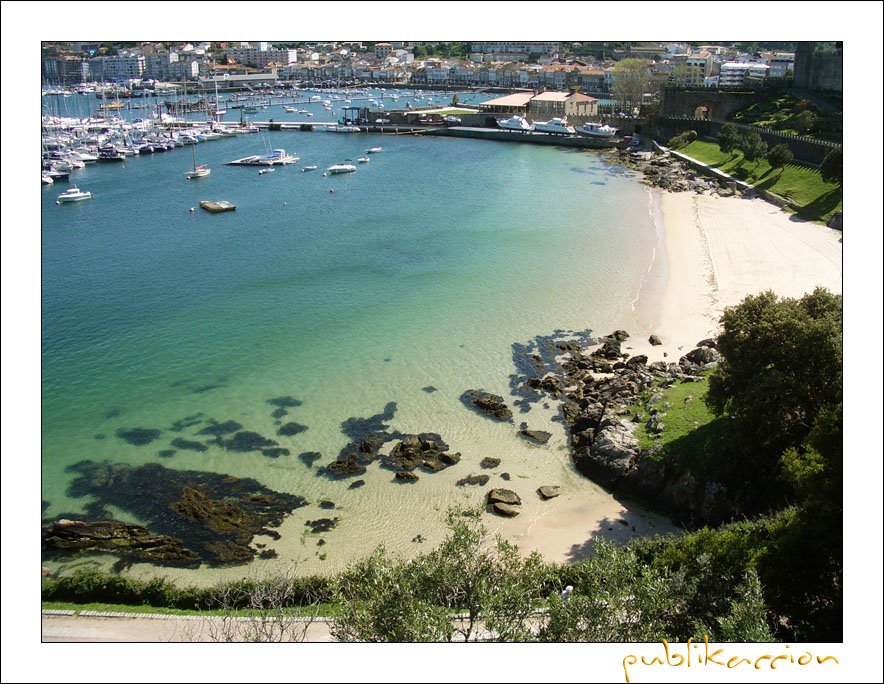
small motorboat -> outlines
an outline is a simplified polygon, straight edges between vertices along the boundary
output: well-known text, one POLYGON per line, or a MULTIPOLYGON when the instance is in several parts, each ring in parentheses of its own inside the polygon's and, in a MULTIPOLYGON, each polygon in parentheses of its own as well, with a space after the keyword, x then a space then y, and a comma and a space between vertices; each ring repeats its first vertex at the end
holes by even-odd
POLYGON ((303 172, 312 171, 317 170, 318 167, 315 165, 307 165, 309 166, 305 166, 300 170, 303 172))
POLYGON ((92 193, 88 191, 81 191, 75 186, 58 195, 56 204, 58 204, 82 201, 88 199, 92 199, 92 193))
POLYGON ((364 157, 360 157, 356 160, 360 163, 366 163, 370 161, 370 158, 367 156, 362 156, 364 157))
POLYGON ((271 167, 271 168, 262 169, 258 171, 258 174, 261 175, 268 173, 272 173, 275 169, 271 167))
POLYGON ((327 168, 327 173, 334 174, 351 173, 356 171, 356 166, 352 164, 342 163, 344 164, 336 164, 331 166, 327 168))
POLYGON ((365 151, 369 154, 379 153, 383 151, 383 147, 373 147, 368 149, 365 151))

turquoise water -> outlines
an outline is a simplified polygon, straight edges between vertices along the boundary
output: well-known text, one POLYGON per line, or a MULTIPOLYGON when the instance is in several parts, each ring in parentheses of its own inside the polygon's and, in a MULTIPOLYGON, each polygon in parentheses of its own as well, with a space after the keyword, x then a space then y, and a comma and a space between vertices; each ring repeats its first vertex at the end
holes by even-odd
MULTIPOLYGON (((338 501, 343 521, 328 549, 329 567, 383 542, 404 549, 417 530, 425 535, 447 505, 481 496, 453 485, 488 455, 503 456, 529 480, 554 471, 574 487, 585 486, 570 467, 561 426, 549 421, 555 410, 538 408, 527 416, 532 427, 555 432, 547 448, 527 447, 512 429, 469 413, 457 399, 465 389, 482 388, 511 400, 512 346, 559 329, 608 331, 628 324, 631 305, 651 261, 656 235, 646 188, 593 153, 483 141, 282 131, 211 141, 194 147, 198 162, 211 165, 211 177, 187 182, 183 174, 192 164, 191 147, 73 171, 71 182, 95 195, 89 202, 55 205, 63 184, 42 189, 42 492, 47 516, 82 512, 88 500, 70 495, 68 466, 84 459, 213 471, 254 478, 278 491, 338 501), (390 483, 391 473, 370 465, 365 488, 348 490, 349 481, 329 481, 295 457, 303 451, 321 451, 320 465, 331 461, 348 440, 340 425, 349 418, 378 415, 389 401, 398 405, 391 427, 406 432, 438 432, 463 458, 461 464, 406 488, 390 483), (171 459, 157 457, 174 437, 193 438, 200 426, 179 433, 168 430, 175 421, 199 413, 219 421, 233 420, 290 448, 293 456, 274 459, 251 453, 178 451, 171 459), (255 168, 226 166, 224 162, 280 147, 300 157, 299 163, 260 176, 255 168), (279 437, 267 400, 287 394, 303 402, 285 417, 309 427, 294 437, 279 437), (384 148, 354 174, 324 177, 321 170, 379 144, 384 148), (115 436, 118 429, 137 427, 163 429, 162 437, 147 446, 134 446, 115 436), (212 215, 197 208, 202 198, 234 201, 237 211, 212 215), (301 172, 308 163, 320 170, 301 172)), ((299 538, 304 520, 318 515, 312 506, 291 516, 276 547, 285 560, 316 561, 299 538)))

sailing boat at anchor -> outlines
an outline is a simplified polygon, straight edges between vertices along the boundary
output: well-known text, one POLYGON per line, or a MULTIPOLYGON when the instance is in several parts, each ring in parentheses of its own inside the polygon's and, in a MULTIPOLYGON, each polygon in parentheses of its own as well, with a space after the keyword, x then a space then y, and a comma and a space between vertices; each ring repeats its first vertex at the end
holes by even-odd
POLYGON ((193 161, 193 169, 185 172, 186 179, 193 179, 207 177, 211 172, 211 170, 207 164, 203 164, 197 165, 195 151, 196 145, 192 145, 193 161))

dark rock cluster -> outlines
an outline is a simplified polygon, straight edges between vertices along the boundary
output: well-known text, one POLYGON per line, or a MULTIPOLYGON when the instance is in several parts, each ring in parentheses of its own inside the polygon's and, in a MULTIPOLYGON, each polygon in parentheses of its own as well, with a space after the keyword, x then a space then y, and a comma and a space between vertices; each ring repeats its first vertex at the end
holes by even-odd
MULTIPOLYGON (((167 565, 198 565, 202 562, 214 566, 235 565, 249 562, 256 555, 250 544, 256 535, 279 536, 270 527, 277 527, 289 513, 307 503, 303 497, 274 491, 251 479, 242 479, 219 473, 168 469, 157 463, 136 466, 120 463, 82 461, 67 468, 75 475, 68 490, 70 497, 89 497, 85 518, 111 525, 80 535, 81 542, 73 544, 71 535, 67 534, 65 545, 47 541, 47 548, 63 553, 97 550, 119 553, 123 562, 142 560, 167 565), (144 528, 114 522, 108 507, 127 511, 143 523, 144 528), (103 534, 107 540, 104 547, 93 542, 97 534, 103 534), (151 547, 143 540, 152 538, 159 540, 151 547), (107 548, 107 544, 118 546, 117 552, 107 548)), ((50 539, 59 538, 58 529, 54 529, 50 539)), ((69 519, 79 516, 64 515, 69 519)))
POLYGON ((570 350, 570 356, 559 363, 533 369, 534 374, 556 375, 560 386, 568 388, 560 397, 564 419, 569 433, 574 463, 580 472, 610 490, 643 498, 682 521, 690 523, 718 523, 729 515, 734 503, 719 483, 697 483, 689 473, 674 479, 660 458, 652 452, 643 453, 633 433, 634 422, 639 419, 629 408, 647 402, 649 415, 640 419, 653 434, 665 431, 665 404, 654 390, 666 387, 677 381, 698 381, 700 372, 716 367, 720 356, 712 339, 702 341, 675 363, 658 362, 649 364, 645 355, 631 356, 622 350, 621 343, 629 337, 624 331, 618 331, 596 341, 598 347, 589 354, 584 348, 570 350))
POLYGON ((508 421, 512 420, 512 412, 504 402, 503 397, 480 390, 467 390, 461 396, 461 400, 465 405, 479 413, 495 420, 504 421, 508 421))

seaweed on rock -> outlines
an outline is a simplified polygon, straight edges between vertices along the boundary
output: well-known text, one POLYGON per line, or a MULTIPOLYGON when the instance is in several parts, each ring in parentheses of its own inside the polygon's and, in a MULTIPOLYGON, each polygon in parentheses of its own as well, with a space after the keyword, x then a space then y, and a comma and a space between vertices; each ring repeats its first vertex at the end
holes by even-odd
POLYGON ((151 533, 181 539, 185 549, 196 553, 203 562, 213 566, 235 565, 251 561, 255 552, 250 546, 254 535, 269 533, 268 526, 278 526, 288 514, 307 503, 303 497, 274 491, 249 478, 239 478, 211 472, 168 469, 157 463, 135 466, 119 463, 81 461, 66 469, 76 474, 67 491, 69 496, 93 498, 86 509, 91 518, 108 518, 107 507, 119 508, 136 516, 151 533))

